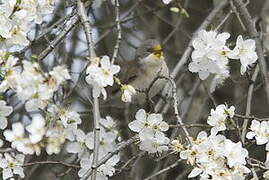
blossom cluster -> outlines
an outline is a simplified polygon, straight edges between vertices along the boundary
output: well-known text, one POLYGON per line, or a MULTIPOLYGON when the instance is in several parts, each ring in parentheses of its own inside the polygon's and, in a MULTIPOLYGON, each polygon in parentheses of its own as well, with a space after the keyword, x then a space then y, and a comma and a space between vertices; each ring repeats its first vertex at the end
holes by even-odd
POLYGON ((0 4, 0 48, 8 51, 11 47, 19 45, 20 46, 26 46, 29 42, 27 38, 27 33, 30 29, 30 24, 33 22, 39 24, 41 24, 43 16, 52 13, 53 9, 52 5, 54 4, 54 0, 43 0, 39 1, 33 0, 2 0, 0 4))
POLYGON ((24 154, 33 154, 40 155, 42 148, 46 148, 46 151, 49 155, 54 153, 58 154, 61 150, 61 146, 65 141, 65 139, 74 139, 73 137, 77 129, 77 125, 81 123, 81 120, 77 112, 65 109, 58 110, 58 117, 55 111, 56 107, 54 107, 54 112, 49 108, 48 114, 45 119, 42 115, 38 114, 33 115, 31 123, 25 127, 21 122, 17 122, 12 124, 12 129, 5 130, 3 134, 4 134, 5 140, 11 142, 11 147, 18 150, 24 154))
POLYGON ((189 71, 199 74, 200 79, 204 80, 211 74, 215 74, 215 84, 217 85, 222 83, 225 78, 229 77, 229 69, 228 67, 229 59, 239 59, 241 64, 241 69, 240 71, 243 75, 246 71, 248 66, 254 63, 258 59, 257 55, 255 51, 256 46, 255 45, 255 41, 251 39, 244 40, 241 35, 239 35, 236 42, 236 46, 232 50, 226 45, 226 41, 230 38, 230 34, 226 32, 218 34, 217 32, 213 31, 208 31, 202 30, 198 32, 198 36, 194 39, 192 43, 194 50, 192 53, 192 60, 189 66, 189 71))
POLYGON ((232 105, 229 109, 227 105, 221 104, 222 105, 218 105, 215 110, 213 109, 211 109, 211 112, 209 117, 208 118, 207 122, 210 126, 214 126, 211 129, 211 134, 216 134, 220 131, 222 131, 226 130, 226 125, 228 124, 228 120, 232 118, 233 118, 235 109, 234 105, 233 107, 232 105))
POLYGON ((132 97, 135 93, 136 95, 136 90, 131 85, 127 84, 121 84, 120 80, 119 79, 114 77, 114 75, 118 73, 120 70, 120 66, 112 64, 108 56, 104 56, 100 59, 99 57, 92 58, 91 62, 92 63, 88 66, 86 71, 87 75, 85 79, 88 84, 92 85, 93 89, 93 96, 95 97, 99 97, 101 93, 102 94, 105 100, 107 97, 107 93, 105 89, 105 87, 109 86, 113 86, 114 82, 114 78, 115 79, 116 81, 121 87, 122 94, 121 99, 124 102, 130 102, 132 101, 132 97))
POLYGON ((4 80, 0 83, 0 92, 4 92, 9 89, 14 90, 17 94, 18 99, 25 103, 25 107, 28 112, 32 111, 36 111, 39 109, 45 109, 53 96, 53 94, 58 88, 61 85, 67 80, 72 79, 66 67, 61 65, 54 67, 49 73, 44 73, 41 68, 37 62, 32 62, 24 60, 22 62, 22 67, 17 66, 18 59, 8 53, 3 53, 0 57, 1 67, 1 71, 4 76, 4 80))
MULTIPOLYGON (((94 145, 94 133, 92 132, 85 134, 82 130, 78 129, 76 132, 74 140, 69 142, 66 149, 68 153, 73 153, 78 154, 80 161, 81 168, 78 173, 79 177, 83 178, 91 168, 94 145)), ((100 118, 100 133, 99 150, 99 154, 98 158, 101 159, 110 152, 112 152, 117 146, 117 142, 120 142, 119 133, 116 128, 116 124, 114 120, 109 116, 105 118, 100 118)), ((120 161, 120 156, 116 154, 112 157, 105 163, 100 166, 97 170, 97 180, 104 180, 108 179, 106 176, 111 177, 115 171, 114 166, 120 161)))
POLYGON ((242 146, 241 142, 235 143, 228 139, 222 135, 213 135, 207 136, 206 132, 202 131, 197 136, 196 140, 192 140, 191 145, 184 150, 180 152, 180 156, 182 159, 186 159, 189 164, 195 166, 195 167, 188 176, 188 178, 192 178, 200 175, 201 179, 205 180, 214 179, 231 179, 244 180, 246 175, 251 171, 246 167, 246 159, 248 155, 248 151, 244 148, 242 146))
POLYGON ((135 116, 136 119, 128 124, 129 128, 134 132, 138 133, 139 138, 140 142, 139 146, 140 150, 145 151, 149 153, 161 153, 168 150, 168 145, 170 141, 170 139, 163 133, 169 129, 169 125, 165 122, 164 123, 163 118, 161 114, 154 114, 156 113, 149 114, 143 109, 139 109, 141 110, 138 110, 135 116))

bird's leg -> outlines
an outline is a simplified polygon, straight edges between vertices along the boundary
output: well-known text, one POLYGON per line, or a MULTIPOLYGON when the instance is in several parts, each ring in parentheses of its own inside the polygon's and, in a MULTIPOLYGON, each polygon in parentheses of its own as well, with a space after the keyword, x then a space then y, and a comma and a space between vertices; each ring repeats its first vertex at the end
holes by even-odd
POLYGON ((154 112, 154 108, 155 110, 154 106, 154 102, 151 98, 148 98, 147 102, 146 100, 146 111, 149 112, 154 112))

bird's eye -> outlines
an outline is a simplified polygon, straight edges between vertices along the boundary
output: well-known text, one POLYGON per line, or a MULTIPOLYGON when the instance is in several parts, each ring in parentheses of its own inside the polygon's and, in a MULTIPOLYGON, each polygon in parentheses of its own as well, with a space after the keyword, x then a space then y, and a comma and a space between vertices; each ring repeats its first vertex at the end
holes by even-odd
POLYGON ((150 53, 152 53, 152 49, 150 48, 149 47, 146 51, 150 53))

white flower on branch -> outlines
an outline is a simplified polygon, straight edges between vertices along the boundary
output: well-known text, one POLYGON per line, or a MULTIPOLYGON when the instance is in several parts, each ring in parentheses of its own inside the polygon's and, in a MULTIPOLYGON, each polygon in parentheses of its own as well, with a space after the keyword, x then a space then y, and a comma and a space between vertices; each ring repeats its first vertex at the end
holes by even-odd
POLYGON ((133 121, 128 124, 129 128, 133 131, 139 133, 139 136, 140 140, 150 139, 154 137, 155 133, 160 132, 164 132, 168 130, 169 129, 169 125, 165 122, 164 123, 163 118, 161 114, 147 114, 144 109, 139 109, 141 110, 138 110, 135 116, 136 120, 133 121))
POLYGON ((62 84, 67 80, 71 78, 69 74, 67 69, 63 66, 57 66, 51 71, 48 74, 43 72, 42 71, 38 63, 34 62, 30 62, 25 60, 22 61, 23 65, 21 69, 14 67, 18 59, 12 56, 7 53, 3 53, 0 57, 0 62, 4 64, 4 65, 1 69, 4 73, 5 80, 1 83, 0 88, 1 93, 9 88, 14 90, 17 94, 17 97, 23 102, 25 102, 25 108, 28 112, 37 111, 40 109, 45 109, 51 100, 53 94, 58 88, 62 84))
POLYGON ((37 88, 33 89, 34 94, 33 94, 25 104, 25 109, 29 112, 33 111, 37 111, 39 109, 44 109, 48 104, 50 99, 53 95, 53 91, 45 84, 40 84, 37 88))
POLYGON ((52 71, 49 72, 50 77, 49 82, 50 80, 49 84, 50 88, 51 88, 55 90, 57 90, 57 89, 61 84, 67 80, 71 79, 71 77, 69 73, 67 68, 64 66, 58 66, 54 67, 52 71))
POLYGON ((211 109, 211 112, 209 117, 208 118, 207 123, 214 127, 211 130, 211 134, 216 134, 220 131, 222 131, 226 130, 226 125, 229 118, 233 118, 235 109, 234 105, 229 108, 228 109, 227 105, 221 104, 222 105, 218 105, 215 110, 213 109, 211 109))
POLYGON ((182 151, 183 149, 184 151, 184 147, 183 144, 181 144, 179 140, 172 140, 170 144, 170 149, 171 149, 173 153, 178 153, 182 151))
POLYGON ((40 0, 36 1, 28 0, 22 0, 20 4, 18 4, 20 9, 20 11, 24 11, 27 15, 26 19, 28 20, 26 21, 33 21, 37 24, 40 24, 42 21, 43 16, 47 15, 52 13, 53 9, 52 5, 53 5, 55 0, 40 0))
POLYGON ((139 109, 141 110, 138 110, 135 116, 136 120, 133 121, 128 124, 129 128, 133 131, 138 133, 139 134, 139 138, 141 142, 140 145, 140 150, 146 151, 150 153, 154 153, 166 151, 168 150, 169 138, 167 138, 163 132, 167 131, 169 129, 169 125, 165 122, 164 123, 163 118, 161 114, 154 114, 156 113, 151 114, 147 114, 144 109, 139 109))
POLYGON ((1 82, 0 87, 0 92, 4 92, 8 89, 11 88, 15 88, 17 85, 17 80, 19 77, 19 70, 16 66, 17 62, 18 62, 18 58, 16 58, 9 53, 8 52, 0 51, 0 61, 1 67, 0 65, 0 70, 4 77, 3 76, 4 80, 1 82))
POLYGON ((170 141, 170 139, 169 138, 165 136, 166 135, 160 132, 157 132, 154 137, 147 139, 142 140, 139 146, 139 148, 140 150, 145 151, 149 153, 161 153, 165 151, 168 151, 168 145, 170 141))
POLYGON ((62 146, 65 141, 66 137, 65 130, 61 122, 60 121, 56 121, 52 126, 49 126, 47 131, 46 132, 44 140, 45 144, 45 146, 47 154, 51 155, 52 154, 57 154, 61 152, 62 146))
POLYGON ((248 152, 244 147, 243 149, 242 144, 241 142, 235 143, 228 139, 227 138, 224 142, 224 148, 222 152, 223 154, 227 159, 227 163, 230 168, 235 167, 238 165, 244 165, 246 164, 246 160, 244 159, 248 156, 248 152))
POLYGON ((245 175, 251 171, 246 167, 246 159, 248 155, 248 151, 244 148, 242 146, 241 142, 235 143, 228 139, 224 136, 220 135, 212 135, 207 137, 205 132, 200 132, 196 140, 193 140, 192 144, 185 150, 180 152, 180 157, 187 160, 190 164, 194 166, 194 168, 190 174, 189 174, 188 178, 192 178, 199 175, 203 179, 209 179, 210 176, 213 179, 244 179, 245 175))
POLYGON ((93 96, 95 97, 99 97, 100 95, 100 93, 102 93, 104 97, 105 100, 106 98, 106 92, 104 88, 108 86, 112 86, 114 82, 114 74, 117 74, 120 70, 120 66, 116 65, 113 65, 110 61, 108 56, 103 56, 100 62, 92 62, 87 68, 86 72, 87 74, 86 79, 85 79, 87 83, 93 86, 93 96))
POLYGON ((102 125, 105 129, 107 132, 111 132, 115 135, 118 136, 118 132, 119 133, 117 129, 115 128, 117 128, 117 124, 116 123, 113 119, 112 117, 108 116, 106 116, 105 120, 104 118, 100 118, 100 125, 102 125))
MULTIPOLYGON (((99 153, 99 157, 103 157, 104 156, 108 153, 113 151, 116 147, 116 141, 118 140, 117 138, 119 134, 116 128, 116 124, 110 116, 107 116, 105 119, 103 118, 100 119, 100 126, 101 124, 100 130, 99 153)), ((94 148, 94 133, 90 132, 86 134, 81 130, 77 129, 76 133, 76 137, 75 141, 69 143, 66 148, 67 152, 72 153, 78 153, 78 156, 82 159, 89 156, 89 150, 93 150, 94 148)))
MULTIPOLYGON (((104 128, 102 126, 100 129, 99 150, 99 156, 103 157, 105 155, 110 152, 111 152, 115 149, 116 145, 115 141, 117 137, 114 133, 110 132, 106 132, 104 128)), ((86 140, 85 142, 87 147, 91 150, 95 149, 94 148, 94 134, 95 133, 91 132, 86 135, 86 140)))
MULTIPOLYGON (((120 156, 118 155, 114 155, 107 161, 98 168, 97 169, 97 173, 96 180, 108 180, 108 177, 112 177, 115 171, 115 170, 114 166, 119 162, 120 156)), ((85 178, 83 178, 87 173, 90 169, 91 169, 93 156, 92 155, 88 158, 85 158, 81 159, 80 164, 81 168, 78 172, 78 176, 81 177, 82 177, 81 180, 85 178)), ((90 179, 91 175, 89 178, 90 179)))
POLYGON ((241 70, 240 71, 242 75, 245 73, 249 65, 250 65, 256 62, 258 58, 258 57, 255 51, 256 48, 255 41, 251 39, 243 40, 242 36, 240 34, 237 39, 235 48, 234 48, 230 54, 230 58, 235 59, 240 59, 241 66, 241 70))
POLYGON ((5 130, 3 134, 4 135, 6 140, 10 142, 11 142, 11 147, 17 149, 21 152, 25 152, 25 143, 26 141, 24 136, 25 134, 25 132, 23 124, 18 122, 19 123, 16 123, 12 124, 12 130, 5 130))
POLYGON ((8 123, 7 119, 7 115, 8 116, 12 113, 13 109, 11 106, 7 106, 5 101, 4 100, 0 100, 0 129, 2 129, 2 130, 6 128, 8 123))
POLYGON ((0 158, 0 168, 2 168, 2 176, 4 180, 7 179, 13 179, 13 174, 17 174, 18 175, 22 178, 24 178, 25 177, 22 166, 23 166, 25 156, 21 154, 13 155, 11 155, 5 152, 4 157, 0 158))
POLYGON ((194 39, 192 45, 193 43, 194 50, 192 53, 192 61, 189 65, 189 70, 192 72, 198 72, 199 74, 200 79, 205 80, 211 73, 217 75, 222 75, 222 77, 225 73, 225 78, 229 76, 228 66, 227 68, 228 62, 228 58, 230 50, 225 44, 227 40, 230 36, 230 34, 225 32, 226 33, 217 34, 217 32, 213 31, 208 31, 202 30, 198 32, 198 36, 194 39))
POLYGON ((45 121, 43 117, 44 116, 42 116, 38 114, 38 115, 33 116, 31 124, 26 127, 26 130, 30 133, 29 138, 30 142, 33 144, 35 144, 41 141, 46 131, 45 126, 45 121))
POLYGON ((71 142, 67 144, 66 151, 69 153, 73 153, 78 154, 78 157, 82 159, 85 157, 88 157, 88 152, 87 150, 88 148, 86 144, 86 136, 84 132, 82 130, 78 129, 77 128, 76 135, 75 133, 76 137, 76 138, 74 142, 71 142))
POLYGON ((266 151, 269 151, 269 142, 268 144, 269 139, 268 134, 269 136, 269 123, 266 121, 258 122, 260 121, 254 120, 251 123, 250 129, 251 131, 246 134, 246 136, 248 139, 252 139, 254 138, 256 139, 256 143, 257 145, 261 145, 266 144, 266 151))
POLYGON ((29 30, 30 25, 33 20, 36 24, 41 24, 43 16, 52 13, 54 0, 40 0, 36 1, 30 0, 19 0, 21 1, 13 0, 2 0, 0 7, 0 47, 8 50, 14 46, 26 46, 29 42, 27 38, 27 33, 29 30))
POLYGON ((68 109, 64 109, 60 111, 60 118, 63 125, 66 129, 66 138, 70 140, 73 140, 77 130, 78 125, 81 124, 82 121, 79 114, 75 111, 72 111, 68 109))
POLYGON ((120 158, 120 156, 119 155, 115 155, 113 156, 107 161, 106 162, 106 163, 101 165, 98 169, 98 171, 102 173, 103 175, 111 177, 115 173, 115 169, 114 166, 119 162, 120 158))
POLYGON ((132 100, 132 96, 136 94, 136 91, 134 87, 130 85, 122 85, 121 89, 123 92, 121 98, 122 101, 125 102, 131 102, 132 100))

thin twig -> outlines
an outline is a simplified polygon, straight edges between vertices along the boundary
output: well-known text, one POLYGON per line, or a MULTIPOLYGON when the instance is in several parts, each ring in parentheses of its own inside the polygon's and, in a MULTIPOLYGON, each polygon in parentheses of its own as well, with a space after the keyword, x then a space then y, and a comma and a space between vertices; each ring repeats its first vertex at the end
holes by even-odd
MULTIPOLYGON (((180 24, 181 24, 183 20, 183 16, 185 16, 181 13, 180 12, 180 16, 174 28, 173 29, 167 36, 164 40, 162 44, 163 44, 163 45, 167 43, 172 36, 173 36, 180 26, 180 24)), ((184 4, 183 10, 184 8, 184 11, 187 7, 189 3, 189 0, 186 0, 184 4)))
POLYGON ((183 128, 183 132, 184 132, 186 137, 189 144, 191 144, 191 137, 188 131, 184 125, 184 124, 179 114, 178 107, 178 100, 176 92, 176 85, 174 81, 171 77, 161 77, 169 81, 172 87, 172 94, 174 102, 174 110, 175 116, 179 125, 181 125, 182 130, 183 128))
MULTIPOLYGON (((212 126, 205 124, 184 124, 184 127, 189 128, 197 127, 204 128, 211 128, 212 126)), ((169 125, 169 128, 179 128, 183 126, 181 125, 177 125, 179 124, 175 125, 169 125)))
MULTIPOLYGON (((251 79, 251 83, 248 89, 248 93, 247 100, 245 116, 249 116, 251 112, 251 106, 253 94, 254 86, 254 84, 257 78, 259 71, 259 67, 257 64, 256 67, 251 79)), ((245 142, 245 137, 246 133, 249 120, 250 119, 245 119, 244 124, 243 122, 242 131, 241 138, 243 145, 245 142)))
POLYGON ((83 25, 86 37, 89 54, 90 57, 96 57, 96 55, 94 49, 94 45, 92 37, 92 30, 90 22, 88 17, 87 16, 86 9, 84 5, 81 1, 82 0, 78 0, 77 2, 78 14, 83 25))
POLYGON ((25 163, 24 162, 23 167, 31 166, 39 164, 57 164, 62 165, 67 167, 79 169, 80 167, 79 165, 69 164, 64 162, 58 161, 34 161, 36 162, 25 163))
POLYGON ((235 14, 240 24, 240 26, 241 26, 243 31, 245 32, 246 30, 246 28, 243 22, 242 21, 240 16, 235 7, 233 3, 233 1, 231 1, 229 2, 232 10, 235 14))
POLYGON ((89 177, 93 172, 94 168, 96 169, 103 164, 108 160, 114 155, 120 152, 121 150, 135 142, 135 141, 137 138, 138 137, 133 137, 126 141, 121 143, 114 151, 108 153, 100 160, 98 162, 96 166, 96 167, 93 168, 93 167, 86 173, 85 174, 82 178, 85 177, 89 177))
POLYGON ((234 117, 245 119, 247 119, 254 120, 254 119, 258 121, 269 121, 269 118, 258 118, 254 116, 248 116, 236 114, 235 113, 234 117))
POLYGON ((114 63, 118 55, 119 48, 122 37, 121 30, 120 19, 119 6, 120 8, 119 0, 115 0, 115 5, 116 21, 115 19, 117 26, 116 25, 118 33, 116 43, 115 45, 113 54, 112 59, 112 63, 114 63))
MULTIPOLYGON (((67 35, 76 25, 79 21, 79 16, 76 14, 70 18, 70 22, 69 25, 62 29, 61 34, 60 32, 57 36, 46 49, 42 51, 38 57, 38 60, 43 60, 49 53, 55 49, 55 48, 67 35)), ((91 4, 91 1, 87 1, 85 4, 86 8, 87 7, 91 4)))
POLYGON ((181 159, 178 160, 174 163, 163 169, 148 177, 143 180, 149 180, 153 178, 166 172, 176 167, 181 161, 181 159))

